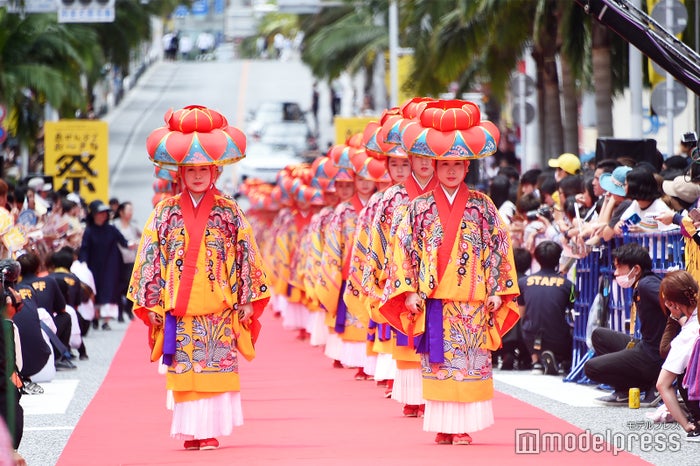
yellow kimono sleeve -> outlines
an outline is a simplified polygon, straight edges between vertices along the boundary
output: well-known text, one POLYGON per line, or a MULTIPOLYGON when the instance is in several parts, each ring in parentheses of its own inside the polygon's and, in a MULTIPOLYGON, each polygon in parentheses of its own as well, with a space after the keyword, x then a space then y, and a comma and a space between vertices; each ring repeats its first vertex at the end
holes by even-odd
POLYGON ((324 232, 324 243, 322 251, 318 281, 315 288, 316 297, 326 310, 330 316, 335 317, 337 310, 338 300, 342 283, 342 250, 341 246, 342 242, 341 220, 335 213, 324 232))
POLYGON ((418 265, 415 258, 412 234, 412 219, 411 215, 406 215, 401 222, 396 231, 396 237, 392 247, 391 262, 387 265, 386 272, 387 277, 383 293, 383 297, 379 307, 379 313, 394 327, 403 333, 416 333, 417 329, 409 329, 408 324, 412 321, 408 317, 408 312, 405 306, 405 293, 418 292, 418 282, 417 275, 418 265))

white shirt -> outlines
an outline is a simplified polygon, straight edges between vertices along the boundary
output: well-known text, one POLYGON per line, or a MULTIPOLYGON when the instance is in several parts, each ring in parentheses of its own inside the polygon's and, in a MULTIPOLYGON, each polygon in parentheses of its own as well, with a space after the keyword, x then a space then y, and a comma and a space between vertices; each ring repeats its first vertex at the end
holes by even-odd
POLYGON ((685 372, 696 340, 698 338, 700 327, 697 316, 697 308, 696 308, 681 329, 680 333, 671 341, 671 348, 665 361, 662 366, 663 369, 675 374, 681 374, 685 372))
POLYGON ((641 209, 638 201, 634 200, 630 205, 623 213, 621 217, 623 221, 629 218, 636 212, 642 219, 638 226, 642 228, 645 232, 674 230, 679 228, 679 226, 674 224, 665 225, 653 219, 653 216, 657 215, 660 213, 667 212, 671 210, 659 197, 651 203, 646 209, 641 209))

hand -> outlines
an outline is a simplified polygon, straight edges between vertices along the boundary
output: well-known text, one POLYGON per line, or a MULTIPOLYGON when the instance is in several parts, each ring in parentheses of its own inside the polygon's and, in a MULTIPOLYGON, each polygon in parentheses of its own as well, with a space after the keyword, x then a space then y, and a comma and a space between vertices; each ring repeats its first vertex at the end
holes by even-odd
POLYGON ((665 225, 669 225, 672 223, 675 212, 670 210, 669 211, 663 212, 656 214, 655 220, 665 225))
POLYGON ((13 455, 12 459, 14 463, 15 466, 27 466, 27 463, 25 459, 15 450, 14 452, 13 450, 13 455))
POLYGON ((249 304, 239 305, 238 308, 239 321, 243 324, 248 323, 253 315, 254 309, 252 303, 247 303, 249 304))
POLYGON ((413 317, 420 313, 421 311, 419 307, 420 300, 420 296, 416 293, 407 293, 405 300, 405 305, 411 317, 413 317))
POLYGON ((159 327, 163 325, 163 320, 162 316, 152 311, 149 311, 148 315, 149 321, 153 327, 159 327))
POLYGON ((486 299, 485 304, 486 310, 490 312, 494 312, 500 308, 502 304, 502 298, 497 295, 493 295, 495 296, 490 296, 486 299))

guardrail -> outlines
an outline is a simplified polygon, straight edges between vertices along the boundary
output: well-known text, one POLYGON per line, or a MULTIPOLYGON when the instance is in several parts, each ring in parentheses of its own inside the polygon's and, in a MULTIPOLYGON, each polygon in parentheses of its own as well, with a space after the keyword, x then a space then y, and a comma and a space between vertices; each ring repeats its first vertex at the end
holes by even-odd
MULTIPOLYGON (((614 270, 612 256, 612 251, 623 243, 638 242, 648 249, 652 258, 652 271, 662 276, 670 270, 685 269, 684 255, 685 241, 679 231, 664 233, 642 234, 627 234, 621 238, 615 238, 598 246, 585 257, 577 260, 575 285, 578 293, 574 306, 573 350, 571 370, 565 378, 564 382, 591 383, 583 372, 583 365, 595 355, 587 342, 591 307, 599 292, 608 299, 608 311, 607 326, 614 330, 628 332, 632 289, 623 289, 615 282, 613 274, 614 270)), ((639 325, 637 325, 636 337, 639 337, 639 325)))

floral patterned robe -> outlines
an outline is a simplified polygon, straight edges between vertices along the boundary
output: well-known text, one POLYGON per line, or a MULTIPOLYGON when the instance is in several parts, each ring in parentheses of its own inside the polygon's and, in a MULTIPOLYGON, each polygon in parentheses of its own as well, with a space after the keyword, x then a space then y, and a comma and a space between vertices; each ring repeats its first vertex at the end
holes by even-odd
MULTIPOLYGON (((251 336, 254 330, 244 328, 238 321, 238 305, 252 303, 254 310, 253 322, 256 323, 269 299, 269 292, 265 270, 251 228, 239 207, 234 201, 218 195, 214 195, 214 204, 208 217, 196 263, 197 272, 194 277, 187 307, 183 317, 175 317, 170 313, 175 307, 182 276, 183 257, 188 245, 189 236, 185 228, 183 212, 179 202, 180 194, 158 203, 148 220, 141 239, 128 291, 128 298, 133 301, 135 314, 147 323, 149 310, 165 318, 166 335, 169 327, 174 334, 175 349, 173 362, 167 373, 167 388, 172 390, 176 403, 215 396, 224 392, 239 390, 238 365, 238 353, 252 359, 251 336)), ((150 329, 152 344, 163 338, 163 327, 150 329)))
POLYGON ((321 273, 315 290, 317 298, 327 311, 326 323, 333 330, 336 326, 336 319, 339 302, 342 297, 341 293, 347 279, 349 271, 349 256, 356 227, 358 214, 362 208, 362 204, 356 195, 350 201, 339 204, 336 208, 333 215, 324 231, 324 243, 322 252, 320 269, 321 273))
MULTIPOLYGON (((370 328, 370 322, 369 309, 362 293, 362 275, 368 258, 369 236, 375 212, 383 196, 383 192, 376 192, 370 198, 359 214, 351 249, 348 276, 344 293, 342 298, 347 308, 346 321, 346 329, 342 339, 349 341, 363 341, 367 339, 370 328)), ((373 340, 374 331, 372 329, 369 338, 373 340)))
POLYGON ((487 401, 493 397, 492 365, 490 351, 500 347, 502 337, 515 323, 519 317, 516 300, 519 291, 509 235, 492 201, 485 195, 461 185, 455 201, 451 207, 440 185, 432 192, 417 198, 410 204, 398 228, 393 257, 393 268, 389 274, 380 311, 391 323, 409 335, 413 333, 423 335, 417 350, 422 353, 423 395, 426 400, 461 402, 487 401), (404 303, 407 292, 417 292, 426 303, 415 322, 408 315, 404 303), (503 305, 489 313, 483 304, 490 295, 500 295, 503 305))

